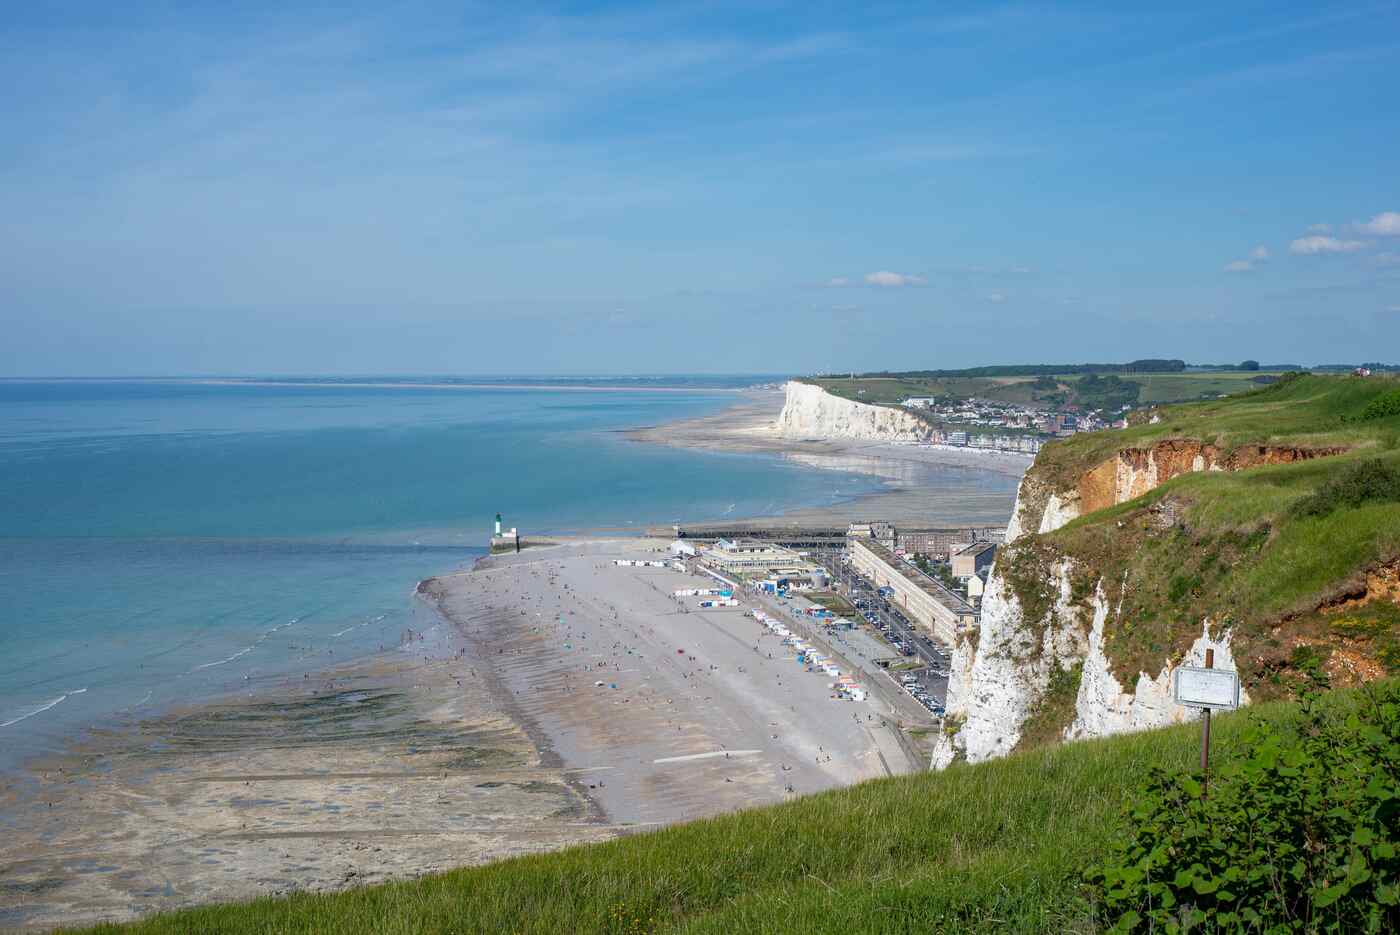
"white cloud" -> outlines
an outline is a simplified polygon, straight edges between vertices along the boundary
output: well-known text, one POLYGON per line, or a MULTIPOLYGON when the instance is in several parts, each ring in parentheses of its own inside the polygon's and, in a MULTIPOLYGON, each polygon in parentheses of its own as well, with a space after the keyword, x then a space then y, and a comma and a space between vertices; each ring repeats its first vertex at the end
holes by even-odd
POLYGON ((1381 236, 1400 236, 1400 212, 1389 211, 1378 214, 1366 223, 1358 225, 1358 229, 1366 233, 1381 236))
POLYGON ((1312 255, 1335 254, 1353 252, 1365 248, 1366 242, 1354 240, 1340 240, 1334 237, 1319 235, 1313 235, 1293 240, 1290 245, 1290 252, 1296 255, 1312 255))
POLYGON ((888 271, 878 271, 867 274, 864 278, 866 283, 883 287, 900 287, 908 285, 922 285, 927 282, 926 278, 916 275, 904 274, 888 271))
POLYGON ((1261 244, 1252 249, 1249 253, 1247 259, 1237 259, 1226 264, 1223 268, 1223 272, 1234 273, 1240 273, 1253 271, 1259 266, 1268 262, 1272 254, 1267 246, 1261 244))
POLYGON ((1332 229, 1331 225, 1327 223, 1318 223, 1310 225, 1307 229, 1309 232, 1320 233, 1329 233, 1332 229))
POLYGON ((1388 311, 1395 313, 1400 313, 1400 304, 1399 304, 1389 306, 1388 311))
POLYGON ((833 277, 827 281, 826 286, 828 287, 837 288, 847 286, 851 283, 849 277, 833 277))
POLYGON ((1002 303, 1006 301, 1007 297, 1004 293, 992 293, 987 296, 988 301, 995 303, 1002 303))

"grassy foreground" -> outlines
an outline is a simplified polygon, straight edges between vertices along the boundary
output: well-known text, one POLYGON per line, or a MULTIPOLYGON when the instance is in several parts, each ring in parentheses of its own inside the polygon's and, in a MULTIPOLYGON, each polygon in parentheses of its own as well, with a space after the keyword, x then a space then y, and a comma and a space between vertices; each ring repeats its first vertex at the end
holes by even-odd
MULTIPOLYGON (((127 926, 102 926, 88 931, 145 933, 674 932, 1096 932, 1081 882, 1083 870, 1104 855, 1125 804, 1151 766, 1190 770, 1198 755, 1199 729, 1188 726, 1040 749, 986 764, 956 766, 944 773, 898 777, 606 843, 453 871, 442 875, 326 895, 307 894, 170 913, 127 926)), ((1229 756, 1251 715, 1291 724, 1297 707, 1279 702, 1217 719, 1214 733, 1217 756, 1229 756)), ((1340 691, 1327 697, 1327 705, 1351 708, 1357 695, 1340 691)))

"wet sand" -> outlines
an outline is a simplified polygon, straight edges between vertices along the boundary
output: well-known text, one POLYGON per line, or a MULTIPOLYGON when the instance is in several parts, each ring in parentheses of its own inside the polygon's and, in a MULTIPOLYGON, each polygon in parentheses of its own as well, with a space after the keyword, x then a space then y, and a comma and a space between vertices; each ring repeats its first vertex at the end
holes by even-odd
POLYGON ((778 436, 773 427, 784 401, 782 390, 757 389, 745 391, 731 407, 711 416, 631 430, 624 434, 638 442, 730 452, 776 454, 810 467, 867 474, 883 481, 881 490, 847 502, 793 510, 777 516, 751 518, 723 525, 727 527, 818 526, 877 520, 922 527, 995 526, 1007 524, 1014 503, 1016 486, 1033 457, 1016 453, 843 439, 797 439, 778 436))
POLYGON ((332 890, 607 837, 612 834, 572 773, 539 752, 523 729, 506 715, 488 683, 470 678, 470 660, 411 642, 399 651, 293 683, 255 686, 250 695, 190 707, 90 738, 67 754, 32 764, 28 773, 7 776, 0 797, 5 833, 0 840, 0 928, 47 928, 60 924, 132 917, 158 910, 300 890, 332 890))
POLYGON ((923 767, 895 737, 894 710, 877 698, 858 704, 831 699, 826 677, 802 671, 757 622, 733 609, 703 611, 672 593, 708 580, 666 569, 617 568, 617 556, 656 558, 662 541, 611 539, 563 544, 483 559, 478 570, 427 580, 420 596, 442 607, 441 629, 365 661, 300 679, 250 685, 246 693, 94 735, 67 754, 35 763, 0 786, 0 928, 34 928, 135 916, 188 905, 304 890, 334 890, 594 840, 923 767))

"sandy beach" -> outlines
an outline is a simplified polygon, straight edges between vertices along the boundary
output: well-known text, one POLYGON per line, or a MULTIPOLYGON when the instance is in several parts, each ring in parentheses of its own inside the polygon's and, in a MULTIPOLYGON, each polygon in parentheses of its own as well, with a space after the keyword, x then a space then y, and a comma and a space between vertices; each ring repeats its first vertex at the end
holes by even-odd
POLYGON ((591 770, 590 793, 612 824, 645 825, 699 817, 920 767, 902 757, 888 735, 896 712, 881 702, 854 703, 832 700, 827 678, 802 671, 785 648, 743 612, 753 605, 702 611, 696 598, 676 599, 674 590, 715 585, 713 579, 668 569, 615 567, 614 557, 664 557, 664 541, 603 541, 486 560, 478 571, 427 581, 426 590, 477 645, 496 649, 489 661, 517 703, 520 720, 532 725, 562 762, 591 770))
POLYGON ((442 608, 441 631, 411 635, 403 647, 364 662, 275 684, 98 735, 67 755, 46 760, 0 789, 7 834, 0 846, 0 927, 30 928, 132 916, 185 905, 301 890, 338 889, 614 836, 924 767, 895 732, 912 721, 876 695, 861 703, 833 700, 826 677, 806 671, 741 608, 702 611, 672 592, 713 581, 667 569, 618 568, 614 557, 658 557, 666 543, 642 538, 571 542, 482 560, 476 570, 424 581, 419 597, 442 608))

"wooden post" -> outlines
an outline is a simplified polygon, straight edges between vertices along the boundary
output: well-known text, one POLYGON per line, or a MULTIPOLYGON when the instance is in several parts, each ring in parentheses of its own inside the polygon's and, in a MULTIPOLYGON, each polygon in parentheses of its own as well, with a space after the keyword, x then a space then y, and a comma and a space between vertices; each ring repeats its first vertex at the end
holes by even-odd
MULTIPOLYGON (((1202 798, 1205 799, 1207 795, 1209 760, 1211 716, 1211 709, 1204 707, 1202 717, 1202 735, 1201 758, 1202 784, 1202 798)), ((1213 648, 1206 648, 1204 668, 1213 669, 1213 648)))

